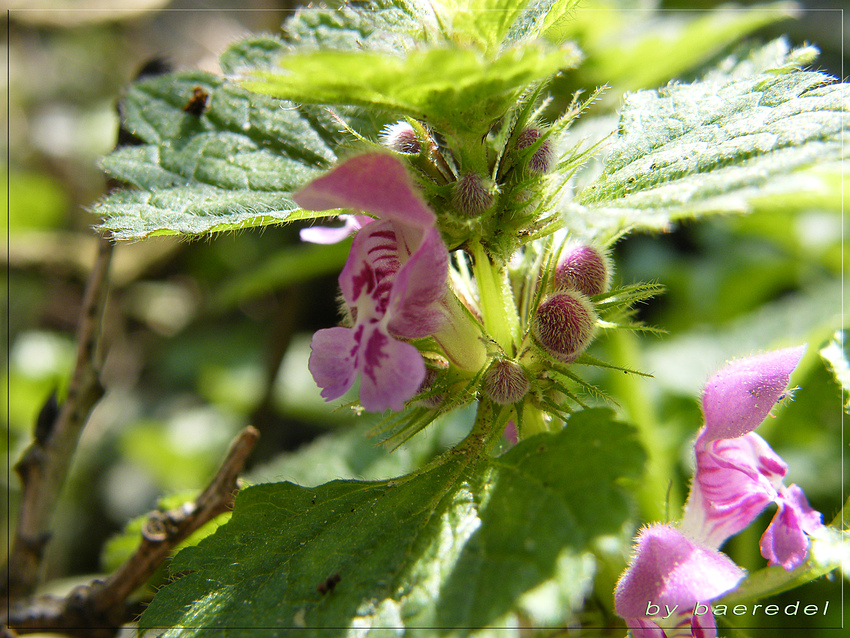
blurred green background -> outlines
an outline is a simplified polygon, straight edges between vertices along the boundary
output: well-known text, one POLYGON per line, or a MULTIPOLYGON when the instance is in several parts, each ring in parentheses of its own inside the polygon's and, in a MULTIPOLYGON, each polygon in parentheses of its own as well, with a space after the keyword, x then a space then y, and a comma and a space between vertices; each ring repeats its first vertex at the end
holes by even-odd
MULTIPOLYGON (((192 240, 161 238, 116 247, 105 319, 105 395, 85 430, 46 559, 48 578, 78 581, 106 569, 100 558, 105 542, 131 518, 152 509, 163 494, 201 488, 214 471, 232 435, 249 423, 263 434, 249 466, 252 480, 293 480, 317 483, 342 476, 373 477, 402 472, 462 435, 469 416, 463 413, 391 456, 362 435, 365 427, 347 410, 329 411, 306 370, 311 332, 336 323, 336 276, 345 258, 345 245, 319 252, 300 244, 296 225, 192 240), (341 433, 336 439, 322 439, 297 458, 290 454, 330 430, 341 433), (309 268, 317 275, 309 279, 299 276, 309 268)), ((74 359, 74 332, 85 278, 96 253, 95 220, 86 210, 107 188, 96 161, 114 146, 117 127, 116 98, 144 64, 158 56, 176 67, 217 71, 217 55, 230 43, 251 32, 277 33, 292 5, 258 0, 241 3, 237 11, 230 2, 172 3, 154 1, 145 3, 75 3, 67 2, 9 3, 7 80, 8 162, 7 294, 8 342, 4 371, 9 410, 3 414, 7 457, 14 462, 28 443, 38 411, 52 391, 65 389, 74 359)), ((642 319, 669 332, 665 338, 620 336, 595 344, 595 354, 654 373, 655 379, 634 382, 601 376, 595 380, 615 397, 627 396, 621 407, 627 417, 653 419, 681 479, 675 490, 685 494, 690 473, 688 445, 701 421, 696 397, 705 378, 728 357, 745 355, 756 349, 810 342, 795 400, 759 431, 791 465, 790 481, 803 485, 814 507, 831 519, 841 505, 841 394, 816 355, 841 322, 842 227, 839 215, 804 206, 802 212, 723 218, 685 224, 662 236, 633 235, 618 244, 615 255, 618 281, 659 280, 668 293, 641 308, 642 319)), ((762 42, 785 32, 794 43, 812 42, 822 49, 819 68, 842 75, 840 12, 840 0, 830 0, 756 33, 762 42)), ((657 19, 684 19, 719 2, 664 2, 657 19)), ((762 560, 751 552, 760 531, 732 541, 733 557, 746 567, 757 568, 762 560)), ((790 599, 836 599, 837 584, 821 581, 789 594, 790 599)), ((563 96, 600 79, 578 69, 555 85, 563 96)), ((610 96, 588 114, 602 115, 620 105, 616 78, 610 96)), ((729 49, 715 51, 682 78, 690 79, 729 49)), ((13 472, 7 489, 13 514, 17 503, 17 478, 13 472)), ((622 2, 641 16, 656 3, 622 2)))

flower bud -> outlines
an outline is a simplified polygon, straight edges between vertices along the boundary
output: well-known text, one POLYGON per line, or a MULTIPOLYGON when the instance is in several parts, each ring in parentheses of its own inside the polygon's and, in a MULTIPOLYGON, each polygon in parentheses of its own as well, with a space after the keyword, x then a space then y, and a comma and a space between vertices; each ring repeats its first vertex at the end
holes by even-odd
POLYGON ((518 402, 525 396, 529 389, 529 382, 526 377, 521 366, 511 360, 495 360, 486 372, 484 380, 484 390, 488 397, 500 405, 508 405, 518 402))
POLYGON ((491 183, 476 173, 469 172, 464 174, 455 182, 454 187, 452 202, 457 213, 464 217, 474 217, 483 213, 493 206, 494 200, 491 183))
MULTIPOLYGON (((550 140, 546 139, 540 145, 530 158, 527 165, 530 171, 537 174, 545 174, 551 171, 554 160, 554 153, 550 140)), ((537 128, 525 128, 518 136, 516 142, 516 147, 519 151, 536 143, 540 137, 541 133, 537 128)))
POLYGON ((400 121, 394 124, 385 126, 381 133, 379 138, 382 144, 393 151, 401 154, 410 155, 418 155, 421 150, 420 142, 416 132, 408 122, 400 121))
POLYGON ((556 290, 576 290, 590 297, 608 291, 610 283, 610 270, 608 257, 595 247, 584 245, 576 245, 563 253, 556 267, 554 275, 554 286, 556 290))
POLYGON ((574 291, 564 291, 553 294, 540 304, 533 320, 532 331, 538 343, 555 358, 564 362, 571 362, 590 344, 594 335, 597 316, 589 300, 581 293, 574 291))

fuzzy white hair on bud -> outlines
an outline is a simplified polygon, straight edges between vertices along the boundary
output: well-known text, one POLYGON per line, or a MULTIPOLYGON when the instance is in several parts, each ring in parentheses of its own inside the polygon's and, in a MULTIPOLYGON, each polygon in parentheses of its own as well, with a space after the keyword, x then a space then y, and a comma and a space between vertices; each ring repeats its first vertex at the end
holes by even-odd
POLYGON ((380 133, 379 139, 382 144, 391 150, 398 153, 406 155, 418 155, 421 150, 421 145, 417 134, 414 128, 408 122, 400 121, 393 124, 385 126, 380 133))
POLYGON ((489 398, 499 405, 508 405, 520 401, 528 392, 530 385, 521 366, 512 361, 496 359, 489 367, 484 378, 484 391, 489 398))
POLYGON ((532 332, 537 341, 550 355, 559 360, 568 363, 572 361, 587 348, 595 334, 597 316, 589 299, 578 291, 562 291, 550 296, 540 304, 535 315, 532 326, 532 332))

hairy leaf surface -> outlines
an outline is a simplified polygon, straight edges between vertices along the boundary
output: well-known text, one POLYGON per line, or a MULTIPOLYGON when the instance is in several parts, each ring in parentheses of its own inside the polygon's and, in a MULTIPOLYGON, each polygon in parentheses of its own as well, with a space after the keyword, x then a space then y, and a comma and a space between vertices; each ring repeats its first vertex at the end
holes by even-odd
POLYGON ((671 84, 661 89, 630 94, 621 115, 617 136, 604 159, 601 174, 564 207, 567 227, 578 235, 604 244, 633 229, 666 230, 677 219, 721 212, 745 212, 781 204, 781 197, 797 198, 802 193, 830 191, 825 203, 834 208, 840 205, 840 189, 827 188, 837 182, 828 178, 828 166, 837 174, 845 154, 841 138, 850 130, 850 85, 837 83, 824 73, 799 70, 817 53, 810 48, 791 50, 782 39, 739 62, 731 60, 694 84, 671 84))
MULTIPOLYGON (((519 596, 560 575, 589 574, 584 553, 597 534, 616 533, 628 516, 627 498, 619 482, 638 478, 644 458, 632 429, 614 421, 609 410, 588 410, 575 415, 563 432, 529 438, 498 458, 486 460, 458 453, 426 472, 381 482, 335 481, 310 489, 287 483, 256 485, 239 494, 232 520, 198 546, 179 553, 171 569, 181 577, 160 592, 143 616, 143 627, 171 627, 166 636, 204 635, 204 630, 221 629, 228 636, 249 636, 258 628, 302 628, 302 635, 344 635, 348 628, 462 626, 486 626, 511 613, 519 596), (338 574, 335 586, 327 583, 338 574)), ((588 580, 564 583, 576 609, 588 591, 588 580)), ((572 608, 560 610, 566 619, 572 608)))

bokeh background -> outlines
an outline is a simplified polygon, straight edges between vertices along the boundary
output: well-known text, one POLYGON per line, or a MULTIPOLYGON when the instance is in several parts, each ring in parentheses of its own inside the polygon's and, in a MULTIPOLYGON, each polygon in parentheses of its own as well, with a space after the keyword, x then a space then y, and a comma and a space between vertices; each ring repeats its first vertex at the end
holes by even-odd
MULTIPOLYGON (((333 252, 307 281, 292 271, 302 249, 296 225, 195 239, 158 238, 116 247, 104 324, 107 355, 102 376, 108 392, 88 423, 57 518, 46 561, 49 583, 56 591, 114 567, 103 547, 130 519, 152 509, 162 495, 200 489, 212 474, 233 434, 250 423, 263 434, 249 467, 252 480, 322 481, 332 477, 385 475, 425 457, 463 433, 465 414, 440 427, 439 435, 391 455, 365 438, 357 458, 338 458, 333 444, 313 442, 323 433, 361 427, 352 412, 327 410, 306 370, 310 333, 336 322, 336 277, 346 253, 333 252), (309 449, 296 464, 292 452, 309 449)), ((5 100, 0 106, 7 119, 7 229, 5 316, 8 322, 3 391, 9 407, 3 414, 5 456, 13 464, 29 441, 37 413, 52 391, 66 387, 74 357, 74 334, 84 282, 96 251, 95 219, 87 210, 107 188, 96 161, 115 145, 118 122, 115 105, 122 90, 148 61, 159 57, 175 67, 218 71, 217 58, 227 45, 252 32, 276 33, 295 3, 261 0, 192 2, 60 2, 7 2, 5 100)), ((641 318, 668 331, 669 336, 598 344, 599 356, 618 357, 656 373, 656 386, 645 385, 646 406, 665 427, 665 438, 679 451, 683 490, 689 473, 686 442, 701 422, 695 395, 710 370, 726 357, 771 343, 764 334, 825 335, 818 321, 840 313, 841 225, 839 216, 812 210, 803 215, 726 218, 683 224, 668 235, 628 237, 617 246, 615 256, 619 281, 659 280, 669 291, 641 309, 641 318)), ((830 519, 837 512, 840 460, 841 396, 824 371, 813 371, 817 392, 802 391, 782 415, 783 424, 798 418, 805 426, 790 432, 774 428, 766 435, 794 469, 792 480, 804 485, 814 505, 830 519)), ((838 77, 843 75, 840 0, 813 1, 795 18, 760 30, 754 38, 765 41, 784 33, 795 43, 813 42, 823 50, 818 67, 838 77)), ((681 1, 662 3, 630 2, 629 7, 682 16, 720 3, 681 1)), ((16 475, 4 473, 12 520, 4 519, 0 534, 9 534, 17 501, 16 475)), ((831 583, 817 583, 791 597, 826 598, 831 583)), ((565 95, 582 86, 583 77, 567 74, 557 87, 565 95)), ((598 108, 617 108, 617 96, 598 108)))

